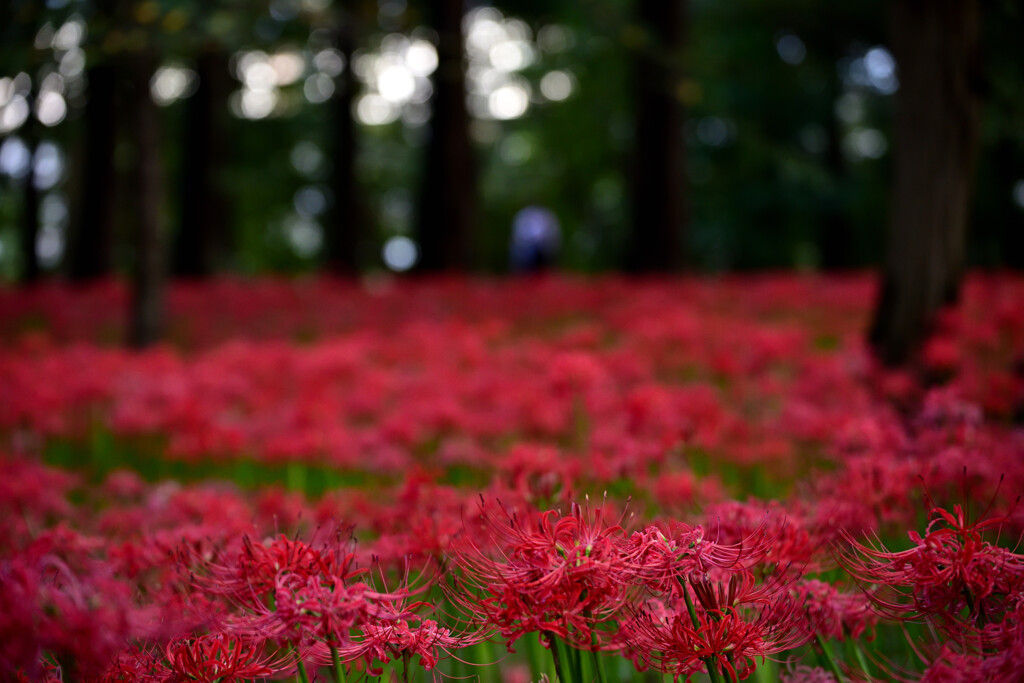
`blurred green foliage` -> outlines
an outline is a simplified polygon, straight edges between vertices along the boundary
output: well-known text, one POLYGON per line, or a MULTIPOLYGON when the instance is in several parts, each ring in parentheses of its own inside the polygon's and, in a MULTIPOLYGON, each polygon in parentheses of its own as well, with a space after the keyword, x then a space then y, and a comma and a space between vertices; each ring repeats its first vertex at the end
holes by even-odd
MULTIPOLYGON (((878 260, 885 223, 892 92, 864 77, 866 54, 886 41, 886 2, 875 0, 816 3, 805 0, 690 0, 686 54, 673 55, 679 74, 678 96, 687 110, 688 199, 690 260, 697 269, 864 267, 878 260)), ((228 197, 232 243, 230 267, 241 272, 309 270, 320 265, 317 253, 295 248, 296 194, 306 187, 324 193, 330 172, 331 111, 327 103, 311 103, 303 90, 314 55, 330 46, 328 34, 339 21, 353 22, 364 55, 377 53, 389 35, 422 33, 423 2, 399 0, 143 0, 8 0, 0 20, 0 85, 26 71, 36 88, 68 52, 54 47, 53 34, 74 17, 88 28, 82 44, 87 64, 145 47, 158 49, 165 63, 189 68, 200 50, 212 45, 237 57, 240 51, 296 51, 306 61, 303 77, 278 89, 279 113, 254 121, 235 114, 229 133, 227 163, 214 175, 228 197)), ((514 120, 475 120, 472 130, 478 155, 481 201, 475 248, 480 269, 504 271, 513 215, 527 204, 546 204, 559 217, 563 230, 562 266, 583 271, 618 267, 628 226, 632 57, 646 45, 627 0, 509 0, 495 5, 507 17, 520 17, 528 24, 534 61, 517 72, 533 91, 529 111, 514 120), (573 90, 564 101, 549 101, 540 95, 540 79, 555 69, 571 74, 573 90), (547 30, 548 46, 538 45, 542 30, 547 30)), ((1012 0, 984 2, 986 61, 980 84, 988 100, 969 252, 974 263, 989 266, 1017 264, 1007 246, 1022 229, 1024 184, 1024 93, 1019 72, 1024 11, 1012 0)), ((361 126, 357 166, 376 235, 366 260, 379 263, 380 246, 389 236, 411 232, 426 132, 423 122, 398 119, 390 124, 361 126)), ((51 190, 74 212, 76 156, 82 147, 81 111, 88 89, 66 77, 67 114, 58 125, 34 128, 64 152, 64 179, 51 190)), ((0 162, 0 278, 17 273, 16 243, 23 177, 13 177, 0 162)), ((185 98, 165 106, 163 153, 169 182, 175 183, 183 145, 185 98)), ((175 225, 177 193, 171 188, 167 195, 167 226, 175 225)), ((25 132, 22 126, 0 133, 0 146, 25 132)))

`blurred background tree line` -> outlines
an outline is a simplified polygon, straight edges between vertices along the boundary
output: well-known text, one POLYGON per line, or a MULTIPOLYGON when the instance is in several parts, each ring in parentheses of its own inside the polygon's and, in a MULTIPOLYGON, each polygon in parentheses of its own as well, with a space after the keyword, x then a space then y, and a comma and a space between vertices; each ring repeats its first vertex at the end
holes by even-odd
POLYGON ((708 272, 759 269, 851 270, 883 263, 884 285, 871 337, 886 358, 899 363, 922 337, 936 308, 954 299, 965 266, 1020 268, 1024 262, 1024 93, 1020 76, 1024 11, 1015 0, 591 0, 513 0, 491 3, 435 0, 4 0, 0 13, 0 275, 30 283, 53 272, 81 282, 115 273, 133 273, 135 341, 142 344, 159 333, 161 281, 168 276, 324 270, 349 275, 376 270, 505 272, 514 215, 529 204, 550 208, 563 228, 558 266, 579 271, 708 272))

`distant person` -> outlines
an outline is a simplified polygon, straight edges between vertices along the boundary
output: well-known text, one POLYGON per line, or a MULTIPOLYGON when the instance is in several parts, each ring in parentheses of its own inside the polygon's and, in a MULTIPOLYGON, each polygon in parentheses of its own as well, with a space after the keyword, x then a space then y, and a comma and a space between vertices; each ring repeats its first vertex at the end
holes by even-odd
POLYGON ((538 272, 548 269, 555 263, 560 246, 561 238, 560 224, 554 213, 545 207, 530 205, 520 210, 514 217, 510 250, 510 264, 513 272, 538 272))

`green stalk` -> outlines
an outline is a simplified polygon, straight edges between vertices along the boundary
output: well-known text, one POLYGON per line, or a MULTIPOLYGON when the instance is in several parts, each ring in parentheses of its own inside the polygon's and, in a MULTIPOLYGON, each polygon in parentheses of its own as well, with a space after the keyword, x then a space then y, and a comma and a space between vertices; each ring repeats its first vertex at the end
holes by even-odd
POLYGON ((300 657, 298 661, 297 668, 298 673, 301 683, 311 683, 304 663, 300 657))
POLYGON ((525 639, 526 643, 526 651, 530 668, 531 676, 531 680, 535 680, 539 679, 543 669, 542 659, 538 651, 539 642, 528 634, 525 639))
MULTIPOLYGON (((695 632, 700 630, 700 623, 693 603, 686 586, 686 580, 681 577, 677 577, 682 587, 685 601, 695 632)), ((717 668, 713 657, 701 658, 707 669, 710 680, 714 683, 723 683, 720 673, 717 668)))
POLYGON ((333 643, 330 646, 334 667, 335 683, 346 683, 346 678, 344 669, 337 648, 333 643))
POLYGON ((827 642, 823 638, 820 633, 815 633, 815 640, 818 647, 818 651, 826 667, 832 674, 838 683, 843 683, 845 679, 842 674, 835 659, 832 654, 827 642))
POLYGON ((548 641, 551 654, 555 669, 556 676, 560 683, 570 683, 564 676, 562 666, 561 650, 562 646, 561 642, 554 633, 545 630, 544 634, 548 641))
POLYGON ((854 653, 859 665, 863 672, 866 678, 869 683, 872 679, 869 666, 867 662, 864 654, 859 644, 856 640, 851 640, 853 647, 854 653))
MULTIPOLYGON (((591 630, 591 649, 592 661, 598 683, 607 683, 607 678, 603 662, 599 652, 599 642, 597 634, 594 630, 591 630)), ((588 621, 592 619, 592 614, 588 608, 584 614, 588 621)))
POLYGON ((566 642, 565 647, 572 664, 573 678, 574 683, 582 683, 585 679, 583 673, 581 657, 578 649, 569 646, 566 642))
POLYGON ((596 649, 592 649, 591 654, 593 659, 593 663, 596 671, 598 683, 607 683, 607 678, 603 662, 600 655, 596 649))

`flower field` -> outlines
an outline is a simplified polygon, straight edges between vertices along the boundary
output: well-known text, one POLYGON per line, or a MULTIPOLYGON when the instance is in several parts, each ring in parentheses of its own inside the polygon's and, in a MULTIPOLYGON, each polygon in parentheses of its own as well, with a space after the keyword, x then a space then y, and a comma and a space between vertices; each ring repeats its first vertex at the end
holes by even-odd
POLYGON ((120 349, 126 294, 116 283, 79 291, 50 287, 0 293, 0 680, 129 681, 541 681, 785 680, 794 683, 873 680, 1016 681, 1024 680, 1024 508, 1024 278, 1005 275, 972 276, 958 312, 943 316, 916 369, 898 372, 875 367, 862 341, 875 291, 870 278, 775 275, 711 280, 537 279, 334 282, 325 279, 177 284, 170 289, 168 344, 143 354, 120 349))

